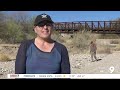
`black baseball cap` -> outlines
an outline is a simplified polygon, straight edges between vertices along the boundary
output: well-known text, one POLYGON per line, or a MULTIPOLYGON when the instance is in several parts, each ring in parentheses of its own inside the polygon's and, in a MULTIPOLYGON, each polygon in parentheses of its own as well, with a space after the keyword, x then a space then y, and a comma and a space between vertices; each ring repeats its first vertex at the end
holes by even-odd
POLYGON ((34 26, 36 26, 40 23, 46 21, 50 23, 54 23, 49 15, 45 14, 41 14, 37 16, 34 22, 34 26))

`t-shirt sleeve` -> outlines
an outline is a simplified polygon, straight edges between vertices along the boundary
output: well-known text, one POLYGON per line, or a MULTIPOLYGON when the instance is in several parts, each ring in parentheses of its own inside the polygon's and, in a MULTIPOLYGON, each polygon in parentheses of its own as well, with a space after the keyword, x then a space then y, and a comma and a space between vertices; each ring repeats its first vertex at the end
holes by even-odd
POLYGON ((70 64, 68 52, 66 47, 64 45, 62 48, 62 55, 61 60, 62 58, 61 63, 61 74, 70 74, 71 72, 70 68, 70 64))
POLYGON ((19 46, 18 52, 16 56, 15 67, 15 74, 25 74, 26 72, 26 67, 25 69, 26 65, 26 46, 24 42, 22 44, 21 42, 20 48, 19 46))

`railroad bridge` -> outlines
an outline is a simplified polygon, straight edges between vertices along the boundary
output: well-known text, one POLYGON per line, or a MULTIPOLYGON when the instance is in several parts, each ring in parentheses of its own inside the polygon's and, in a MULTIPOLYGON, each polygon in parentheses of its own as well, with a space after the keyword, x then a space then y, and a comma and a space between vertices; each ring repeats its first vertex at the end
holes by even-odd
POLYGON ((107 33, 116 34, 120 34, 120 21, 78 21, 74 22, 55 22, 54 25, 54 30, 59 31, 61 33, 75 33, 73 32, 85 31, 83 32, 89 31, 93 33, 107 33))

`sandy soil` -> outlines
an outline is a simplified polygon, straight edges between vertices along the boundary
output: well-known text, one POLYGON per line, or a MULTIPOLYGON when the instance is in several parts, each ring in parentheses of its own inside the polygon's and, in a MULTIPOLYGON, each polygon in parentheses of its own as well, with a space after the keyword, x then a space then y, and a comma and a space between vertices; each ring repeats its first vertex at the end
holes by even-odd
POLYGON ((90 57, 90 55, 88 55, 82 54, 84 55, 77 54, 73 56, 70 56, 71 68, 72 74, 109 74, 111 73, 116 74, 120 74, 120 60, 119 55, 120 57, 120 52, 115 52, 111 54, 98 54, 97 56, 99 60, 94 62, 91 62, 90 57), (114 71, 110 71, 112 70, 109 68, 114 67, 114 71))

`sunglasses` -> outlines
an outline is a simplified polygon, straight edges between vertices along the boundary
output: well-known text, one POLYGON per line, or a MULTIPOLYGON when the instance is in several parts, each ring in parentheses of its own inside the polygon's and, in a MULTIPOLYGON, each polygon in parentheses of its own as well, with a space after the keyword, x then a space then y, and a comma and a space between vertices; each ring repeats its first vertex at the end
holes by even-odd
POLYGON ((53 26, 53 24, 51 23, 40 23, 36 26, 42 27, 46 25, 47 26, 53 26))

